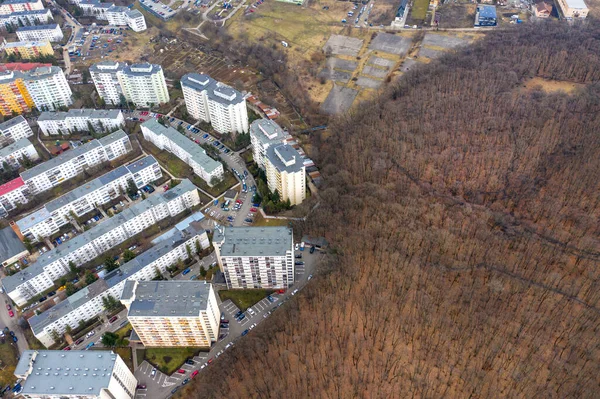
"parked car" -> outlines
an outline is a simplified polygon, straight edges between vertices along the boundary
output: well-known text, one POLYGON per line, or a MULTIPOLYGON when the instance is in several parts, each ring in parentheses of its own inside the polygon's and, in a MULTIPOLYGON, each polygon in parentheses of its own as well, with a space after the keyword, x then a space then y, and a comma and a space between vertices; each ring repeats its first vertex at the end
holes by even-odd
POLYGON ((136 389, 146 389, 146 385, 144 384, 141 384, 137 385, 136 389))
POLYGON ((295 289, 292 293, 292 295, 295 295, 298 291, 298 289, 295 289))
POLYGON ((180 369, 176 371, 181 374, 185 374, 187 372, 183 369, 180 369))
POLYGON ((71 347, 69 346, 66 347, 62 350, 66 351, 70 351, 71 349, 71 347))
POLYGON ((12 338, 15 343, 18 342, 18 338, 15 336, 12 337, 12 338))
POLYGON ((11 309, 8 313, 11 318, 14 317, 14 313, 11 309))
POLYGON ((314 253, 316 248, 315 247, 314 245, 313 245, 310 250, 309 252, 312 254, 314 253))
POLYGON ((11 310, 12 308, 10 304, 7 304, 6 306, 7 310, 11 310))
POLYGON ((247 329, 243 331, 241 335, 242 336, 244 336, 248 334, 249 330, 247 329))
POLYGON ((151 376, 154 377, 156 375, 157 369, 155 368, 153 368, 151 372, 151 376))
POLYGON ((189 378, 187 378, 183 380, 182 385, 186 385, 189 381, 189 378))
POLYGON ((193 365, 196 363, 191 359, 187 359, 185 363, 189 365, 193 365))
POLYGON ((188 272, 189 274, 191 270, 190 268, 186 268, 182 273, 184 275, 188 274, 188 272))
POLYGON ((252 308, 248 308, 247 310, 249 314, 250 313, 252 315, 256 314, 255 313, 253 309, 252 308))
POLYGON ((85 350, 88 350, 96 344, 93 342, 89 343, 86 347, 85 350))
POLYGON ((222 318, 221 321, 221 323, 226 324, 230 323, 229 322, 229 320, 225 319, 222 318))
POLYGON ((118 316, 113 316, 110 320, 109 318, 109 323, 114 323, 118 318, 118 316))
POLYGON ((191 378, 195 377, 199 372, 200 371, 196 370, 191 374, 191 378))
POLYGON ((78 339, 75 343, 77 345, 81 344, 84 340, 84 338, 82 338, 78 339))

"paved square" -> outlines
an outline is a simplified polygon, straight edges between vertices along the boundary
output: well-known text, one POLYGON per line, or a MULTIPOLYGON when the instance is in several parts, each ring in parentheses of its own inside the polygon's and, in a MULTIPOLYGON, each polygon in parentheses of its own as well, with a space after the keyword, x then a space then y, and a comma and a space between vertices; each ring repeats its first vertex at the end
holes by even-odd
POLYGON ((371 56, 368 61, 368 65, 369 64, 389 69, 393 68, 396 62, 395 61, 384 58, 373 56, 371 56))
POLYGON ((337 58, 332 57, 328 58, 326 63, 327 67, 328 67, 332 69, 337 69, 349 71, 353 71, 357 68, 358 64, 357 62, 340 59, 338 58, 337 58))
POLYGON ((418 54, 420 57, 424 57, 428 58, 433 59, 441 57, 444 53, 443 51, 431 49, 423 47, 424 48, 421 48, 418 54))
POLYGON ((322 111, 328 114, 334 114, 346 112, 351 106, 359 91, 353 89, 341 86, 335 85, 334 86, 325 101, 321 106, 322 111))
POLYGON ((417 61, 416 60, 407 58, 407 59, 404 60, 400 68, 400 70, 403 72, 407 72, 420 64, 422 64, 417 61))
POLYGON ((381 86, 383 82, 379 80, 369 78, 362 76, 361 76, 357 79, 356 84, 359 86, 367 88, 376 89, 377 89, 381 86))
POLYGON ((330 54, 340 55, 357 56, 363 44, 363 40, 346 36, 333 34, 330 37, 323 48, 323 49, 327 54, 328 50, 332 53, 330 54))
POLYGON ((435 46, 445 48, 455 48, 461 45, 470 44, 471 40, 437 34, 427 32, 422 42, 422 46, 435 46))
POLYGON ((387 70, 377 68, 370 66, 365 66, 362 71, 362 74, 378 78, 385 78, 387 74, 387 70))
POLYGON ((319 73, 318 78, 323 77, 328 80, 337 81, 344 83, 346 83, 350 80, 351 76, 350 72, 339 71, 327 68, 325 68, 319 73))
POLYGON ((369 49, 380 51, 392 54, 403 55, 407 53, 410 47, 411 39, 392 34, 384 33, 378 33, 376 37, 372 41, 369 46, 369 49))

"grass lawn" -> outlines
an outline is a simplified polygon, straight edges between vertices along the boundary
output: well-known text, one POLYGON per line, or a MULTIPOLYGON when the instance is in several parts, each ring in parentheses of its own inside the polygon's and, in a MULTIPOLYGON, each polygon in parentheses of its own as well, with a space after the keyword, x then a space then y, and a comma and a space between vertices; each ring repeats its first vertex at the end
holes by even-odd
POLYGON ((34 336, 32 331, 28 328, 29 329, 23 329, 23 332, 28 343, 29 347, 29 349, 35 350, 36 349, 46 349, 46 347, 34 336))
POLYGON ((133 366, 132 351, 130 347, 117 347, 119 348, 114 348, 114 351, 119 355, 120 355, 123 360, 131 371, 133 372, 133 366))
POLYGON ((257 215, 253 224, 251 225, 256 226, 288 226, 290 221, 285 219, 266 219, 259 213, 255 214, 257 215))
MULTIPOLYGON (((6 343, 0 345, 0 386, 4 387, 15 382, 16 378, 13 373, 18 362, 17 359, 18 353, 16 347, 8 342, 8 339, 6 339, 6 343)), ((12 338, 9 335, 8 338, 12 338)))
POLYGON ((229 189, 234 185, 238 183, 237 180, 229 170, 225 170, 224 179, 218 184, 212 187, 209 186, 204 180, 194 174, 192 181, 195 185, 199 187, 209 193, 215 197, 219 196, 229 189))
POLYGON ((132 328, 130 323, 127 323, 127 324, 115 332, 115 333, 121 337, 129 336, 128 335, 128 333, 132 328))
POLYGON ((240 154, 241 158, 247 163, 253 162, 253 157, 252 150, 250 149, 240 154))
POLYGON ((416 21, 419 20, 424 20, 426 16, 428 9, 430 1, 431 0, 415 0, 411 9, 411 18, 416 21))
POLYGON ((202 349, 200 348, 178 348, 173 347, 169 348, 145 348, 145 359, 163 372, 169 375, 176 371, 185 361, 185 360, 194 356, 202 349))
POLYGON ((273 290, 255 289, 248 289, 246 290, 223 290, 219 291, 219 295, 222 301, 230 299, 237 305, 240 310, 244 311, 268 295, 274 292, 273 290))

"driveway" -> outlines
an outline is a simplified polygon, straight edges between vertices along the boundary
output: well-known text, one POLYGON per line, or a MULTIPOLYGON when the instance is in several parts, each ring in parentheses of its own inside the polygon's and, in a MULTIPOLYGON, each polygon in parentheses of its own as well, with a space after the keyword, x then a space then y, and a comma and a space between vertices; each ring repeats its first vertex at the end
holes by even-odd
MULTIPOLYGON (((3 300, 3 307, 0 311, 0 329, 7 327, 14 332, 18 340, 17 344, 17 348, 19 352, 19 355, 29 348, 25 336, 22 331, 21 326, 20 328, 17 321, 19 316, 9 297, 4 293, 0 295, 3 300), (11 318, 5 305, 10 304, 15 315, 15 316, 11 318)), ((11 344, 14 344, 11 339, 11 338, 8 334, 5 336, 6 342, 11 342, 11 344)))

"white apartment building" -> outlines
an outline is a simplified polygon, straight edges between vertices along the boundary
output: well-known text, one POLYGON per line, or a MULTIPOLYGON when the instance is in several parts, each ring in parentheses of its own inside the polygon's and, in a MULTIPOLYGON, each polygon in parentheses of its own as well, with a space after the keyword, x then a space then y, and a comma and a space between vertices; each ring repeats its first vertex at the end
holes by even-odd
POLYGON ((144 16, 140 11, 136 10, 130 10, 129 8, 121 6, 113 6, 106 10, 105 15, 108 21, 109 25, 120 26, 126 26, 130 27, 133 31, 138 32, 143 31, 147 28, 144 16))
POLYGON ((147 107, 151 105, 156 105, 169 102, 169 95, 161 65, 149 64, 132 64, 134 65, 124 67, 117 75, 119 81, 126 100, 139 107, 147 107))
POLYGON ((84 15, 92 16, 99 20, 107 20, 107 11, 115 5, 112 3, 104 3, 97 0, 82 0, 78 2, 78 6, 83 10, 84 15))
POLYGON ((296 205, 301 203, 306 197, 306 170, 303 157, 290 145, 286 144, 281 144, 268 147, 264 160, 265 160, 267 183, 270 191, 279 193, 281 201, 289 201, 291 205, 296 205))
POLYGON ((127 317, 129 321, 145 347, 200 347, 209 349, 212 343, 217 342, 220 322, 220 313, 213 285, 204 281, 190 281, 182 280, 160 281, 135 281, 129 280, 126 285, 120 300, 128 309, 127 317))
POLYGON ((5 137, 11 139, 15 141, 25 138, 33 136, 33 132, 26 120, 23 116, 20 115, 16 117, 2 123, 0 123, 0 134, 5 137))
POLYGON ((291 136, 273 121, 266 119, 259 119, 252 122, 250 126, 250 137, 254 160, 261 169, 266 170, 265 161, 264 161, 267 149, 271 146, 285 143, 291 136))
POLYGON ((127 166, 121 166, 100 177, 89 182, 54 200, 50 201, 37 211, 17 221, 16 225, 23 236, 34 242, 39 241, 39 237, 49 237, 59 231, 60 227, 70 222, 71 211, 78 217, 92 211, 96 206, 112 201, 126 191, 129 180, 133 180, 139 188, 161 177, 162 173, 157 161, 152 156, 148 156, 127 166))
POLYGON ((58 24, 46 24, 48 25, 43 25, 25 26, 18 28, 16 34, 20 41, 41 41, 60 42, 64 37, 62 32, 58 24))
POLYGON ((106 110, 84 109, 71 109, 67 112, 52 111, 42 112, 37 121, 39 127, 44 135, 70 134, 76 132, 89 132, 92 127, 96 133, 101 133, 108 132, 125 126, 125 120, 121 110, 117 109, 106 110))
POLYGON ((55 280, 63 276, 69 272, 68 262, 72 262, 79 266, 100 256, 110 249, 141 232, 163 219, 172 217, 200 203, 197 188, 188 180, 183 180, 180 185, 164 193, 151 196, 147 199, 138 203, 87 231, 73 238, 62 245, 45 253, 35 262, 28 267, 11 276, 2 279, 2 285, 9 296, 18 306, 22 306, 30 299, 53 286, 55 280))
POLYGON ((49 9, 42 9, 40 10, 36 10, 18 11, 10 13, 11 14, 0 15, 0 26, 6 26, 11 25, 13 26, 42 24, 46 24, 53 19, 52 15, 49 9))
POLYGON ((52 345, 52 330, 63 333, 67 325, 75 329, 81 320, 87 321, 99 315, 104 311, 102 299, 110 295, 117 300, 125 293, 130 291, 127 287, 130 282, 152 280, 156 275, 157 270, 161 273, 166 273, 166 268, 178 262, 188 258, 186 246, 195 251, 197 241, 203 249, 210 245, 206 232, 199 226, 195 227, 191 226, 183 230, 176 230, 168 240, 160 241, 153 247, 123 265, 118 269, 109 273, 103 278, 84 288, 49 310, 33 317, 28 320, 34 335, 46 346, 52 345))
POLYGON ((217 131, 221 133, 243 133, 248 132, 248 117, 245 97, 238 91, 211 78, 207 75, 195 73, 185 74, 181 79, 181 84, 187 109, 190 115, 196 119, 211 123, 212 127, 217 131))
POLYGON ((10 166, 17 168, 21 165, 21 161, 24 156, 31 160, 31 161, 35 161, 39 159, 39 156, 32 143, 27 139, 23 138, 1 149, 0 150, 0 168, 2 168, 5 162, 10 166))
MULTIPOLYGON (((128 153, 133 150, 129 137, 123 130, 120 129, 115 132, 108 135, 98 140, 105 150, 108 161, 112 161, 128 153)), ((139 163, 136 162, 128 166, 128 169, 130 169, 139 163)), ((146 157, 149 159, 154 157, 146 157)), ((161 176, 162 176, 162 172, 159 172, 161 176)))
POLYGON ((59 67, 53 66, 48 67, 39 67, 31 71, 22 74, 25 85, 37 109, 41 111, 54 110, 59 107, 64 106, 68 106, 72 104, 72 92, 69 86, 63 71, 59 67))
POLYGON ((121 62, 107 60, 91 65, 89 71, 99 96, 108 104, 116 105, 121 103, 121 97, 124 95, 117 75, 128 65, 121 62))
POLYGON ((22 380, 20 383, 23 388, 20 394, 25 398, 38 399, 134 399, 138 381, 119 355, 107 350, 94 351, 26 350, 22 355, 13 374, 22 380))
POLYGON ((22 178, 18 177, 0 186, 0 218, 6 217, 10 211, 14 210, 18 205, 27 203, 31 197, 31 194, 28 187, 24 182, 22 178))
POLYGON ((171 127, 166 127, 160 124, 156 119, 152 118, 141 125, 141 130, 145 140, 149 141, 160 149, 170 152, 194 169, 194 173, 204 180, 211 186, 213 185, 211 181, 215 178, 219 180, 223 180, 224 171, 222 163, 218 162, 207 155, 205 150, 195 143, 171 127))
POLYGON ((291 229, 287 227, 220 227, 215 229, 213 239, 213 244, 220 268, 224 275, 228 289, 250 289, 254 288, 285 289, 293 285, 294 281, 294 265, 293 234, 291 229))
POLYGON ((28 11, 37 10, 43 10, 44 6, 42 0, 6 0, 0 4, 0 15, 7 15, 16 12, 28 11))

